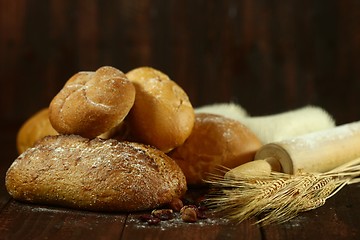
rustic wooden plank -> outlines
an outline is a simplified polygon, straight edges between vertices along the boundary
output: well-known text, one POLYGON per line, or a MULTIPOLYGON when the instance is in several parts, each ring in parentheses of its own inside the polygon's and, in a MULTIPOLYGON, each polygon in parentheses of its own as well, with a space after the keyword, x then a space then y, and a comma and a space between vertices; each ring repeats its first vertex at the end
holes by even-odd
POLYGON ((126 240, 145 239, 185 239, 183 240, 192 239, 202 240, 221 239, 230 239, 243 240, 248 239, 257 240, 262 239, 260 230, 258 226, 254 225, 252 221, 246 221, 240 224, 232 223, 229 220, 213 216, 209 216, 207 219, 199 220, 195 223, 186 223, 182 221, 180 217, 177 214, 174 219, 160 222, 158 225, 152 226, 142 222, 138 219, 141 214, 130 214, 126 222, 126 225, 123 232, 122 239, 126 240))
POLYGON ((347 186, 332 198, 328 199, 325 205, 319 208, 301 214, 294 219, 284 224, 267 226, 263 228, 264 238, 268 240, 277 239, 316 239, 320 240, 337 239, 359 239, 360 233, 359 225, 360 219, 360 208, 357 206, 360 201, 360 185, 354 185, 352 186, 347 186))
POLYGON ((72 210, 68 209, 51 207, 21 203, 12 200, 2 211, 0 217, 0 235, 2 239, 77 239, 120 239, 126 217, 126 214, 111 214, 72 210))

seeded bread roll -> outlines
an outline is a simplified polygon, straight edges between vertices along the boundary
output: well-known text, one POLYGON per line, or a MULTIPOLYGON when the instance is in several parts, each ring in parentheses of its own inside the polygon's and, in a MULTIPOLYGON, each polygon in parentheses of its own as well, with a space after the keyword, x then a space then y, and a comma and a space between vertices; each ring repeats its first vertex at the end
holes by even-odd
POLYGON ((49 120, 48 113, 48 107, 40 110, 30 117, 21 127, 18 132, 16 141, 17 149, 18 153, 20 154, 28 148, 33 146, 37 140, 49 135, 56 135, 58 134, 51 124, 49 120))
POLYGON ((95 72, 80 72, 71 77, 66 83, 62 89, 54 98, 51 102, 49 108, 49 115, 50 121, 55 130, 62 134, 77 134, 89 138, 93 138, 104 133, 109 131, 120 124, 126 116, 133 105, 135 98, 135 89, 133 85, 121 71, 112 67, 105 66, 100 68, 95 72))
POLYGON ((221 167, 233 168, 247 162, 253 160, 256 152, 262 145, 256 135, 245 126, 238 121, 218 115, 202 113, 197 113, 195 119, 195 124, 192 133, 182 146, 178 147, 169 153, 169 156, 173 158, 183 171, 189 185, 198 185, 203 184, 203 180, 207 178, 209 174, 223 175, 224 173, 218 169, 221 167))
POLYGON ((35 203, 48 204, 97 211, 134 211, 152 209, 170 202, 175 198, 179 198, 186 192, 186 180, 181 170, 175 162, 162 152, 154 148, 139 143, 119 142, 113 139, 105 140, 96 138, 91 140, 74 135, 58 135, 43 138, 32 148, 28 149, 13 162, 6 174, 6 187, 10 195, 17 200, 35 203))
POLYGON ((134 105, 129 114, 129 124, 132 137, 136 140, 152 145, 165 152, 167 152, 182 144, 190 134, 194 124, 194 110, 187 95, 181 87, 179 86, 166 75, 159 71, 149 67, 141 67, 128 72, 126 75, 136 88, 136 96, 134 105))

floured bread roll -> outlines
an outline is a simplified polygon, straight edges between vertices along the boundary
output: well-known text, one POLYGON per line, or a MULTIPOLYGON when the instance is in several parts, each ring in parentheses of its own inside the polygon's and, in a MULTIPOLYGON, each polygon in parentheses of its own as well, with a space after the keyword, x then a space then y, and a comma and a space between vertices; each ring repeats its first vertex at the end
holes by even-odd
POLYGON ((18 132, 16 141, 17 149, 18 153, 20 154, 28 148, 33 146, 37 140, 49 135, 58 135, 57 131, 53 128, 49 120, 48 113, 48 107, 40 110, 30 117, 21 127, 18 132))
POLYGON ((208 174, 213 174, 222 175, 223 173, 219 171, 220 167, 234 168, 242 164, 253 160, 256 152, 262 145, 256 135, 246 127, 238 121, 220 115, 201 113, 197 113, 195 119, 195 124, 191 134, 184 144, 178 147, 169 153, 169 156, 173 158, 183 171, 189 185, 195 185, 202 184, 204 179, 208 178, 208 174))
POLYGON ((105 211, 133 211, 151 209, 170 202, 175 198, 180 198, 185 192, 187 187, 185 177, 178 165, 164 153, 154 148, 137 143, 125 142, 119 142, 113 139, 103 140, 96 138, 91 140, 74 135, 59 135, 42 138, 34 147, 28 149, 15 160, 8 170, 6 176, 6 187, 10 195, 15 199, 35 203, 50 204, 81 209, 105 211))
POLYGON ((62 134, 77 134, 89 138, 93 138, 111 130, 119 125, 124 119, 133 105, 135 98, 135 89, 133 85, 121 71, 112 67, 106 66, 100 68, 95 72, 80 72, 71 77, 66 83, 63 88, 54 98, 51 102, 49 108, 49 115, 50 121, 55 130, 62 134))
POLYGON ((128 72, 126 75, 136 88, 136 96, 134 105, 129 114, 128 120, 132 137, 134 140, 146 143, 156 147, 162 151, 167 152, 184 143, 185 139, 190 135, 194 124, 194 110, 185 91, 166 75, 159 71, 149 67, 141 67, 128 72))

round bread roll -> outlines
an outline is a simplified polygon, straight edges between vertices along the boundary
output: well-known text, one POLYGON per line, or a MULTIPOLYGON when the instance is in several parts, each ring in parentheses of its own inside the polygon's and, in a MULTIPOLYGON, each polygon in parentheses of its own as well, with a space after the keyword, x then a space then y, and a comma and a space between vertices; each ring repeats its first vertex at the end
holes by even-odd
POLYGON ((50 135, 58 135, 57 131, 53 128, 49 120, 48 108, 44 108, 37 112, 28 119, 21 127, 18 132, 16 142, 17 150, 20 155, 23 152, 28 148, 34 146, 35 142, 44 137, 50 135))
POLYGON ((153 209, 159 206, 170 203, 174 198, 181 198, 187 189, 185 177, 178 165, 164 153, 152 147, 138 143, 126 142, 120 142, 113 139, 104 140, 97 138, 91 140, 75 135, 58 135, 46 137, 38 141, 34 147, 28 149, 14 161, 7 172, 5 181, 8 192, 15 199, 35 203, 55 205, 97 211, 133 211, 153 209))
POLYGON ((92 138, 109 131, 120 124, 126 116, 133 105, 135 98, 135 89, 133 85, 121 71, 112 67, 106 66, 100 68, 95 72, 80 72, 76 74, 69 79, 61 90, 54 98, 51 102, 49 108, 49 115, 50 121, 55 130, 62 134, 77 134, 88 138, 92 138))
POLYGON ((195 119, 195 124, 192 133, 182 146, 178 147, 168 154, 173 158, 183 171, 189 185, 196 185, 203 184, 203 180, 210 174, 223 175, 224 173, 219 169, 220 167, 233 168, 250 161, 254 159, 255 153, 262 145, 260 141, 252 131, 238 121, 218 115, 203 113, 197 113, 195 119))
POLYGON ((134 139, 156 147, 162 151, 167 152, 180 145, 182 145, 191 132, 194 124, 194 110, 187 95, 181 87, 179 86, 166 75, 159 71, 149 67, 141 67, 128 72, 126 75, 130 81, 132 81, 136 89, 136 96, 134 105, 130 112, 128 119, 132 136, 134 139))

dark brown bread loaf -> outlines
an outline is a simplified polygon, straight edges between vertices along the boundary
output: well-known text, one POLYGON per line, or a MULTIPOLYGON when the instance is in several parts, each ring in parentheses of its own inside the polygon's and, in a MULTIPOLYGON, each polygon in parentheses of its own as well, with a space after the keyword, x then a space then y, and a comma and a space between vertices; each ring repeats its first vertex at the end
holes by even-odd
POLYGON ((151 209, 170 202, 175 198, 179 198, 186 192, 186 182, 184 174, 175 162, 162 152, 156 149, 142 144, 129 142, 120 142, 113 139, 103 140, 96 138, 91 140, 74 135, 59 135, 42 138, 34 147, 28 149, 16 159, 8 170, 6 177, 6 187, 11 196, 18 200, 30 202, 63 206, 82 209, 105 211, 133 211, 151 209))

